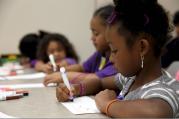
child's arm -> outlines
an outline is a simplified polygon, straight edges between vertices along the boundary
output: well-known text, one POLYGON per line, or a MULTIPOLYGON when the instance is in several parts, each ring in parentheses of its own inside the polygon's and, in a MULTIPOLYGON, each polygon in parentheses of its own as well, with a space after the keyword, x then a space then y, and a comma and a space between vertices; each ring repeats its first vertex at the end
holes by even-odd
POLYGON ((115 117, 119 118, 120 117, 125 118, 148 117, 172 117, 172 110, 170 105, 165 101, 159 98, 146 99, 128 100, 122 101, 116 100, 116 95, 114 91, 106 90, 105 91, 101 91, 100 93, 96 95, 95 100, 98 107, 101 111, 102 112, 107 114, 108 116, 115 117))
POLYGON ((73 64, 75 65, 71 65, 66 67, 66 71, 80 72, 84 72, 83 66, 80 64, 73 64))
POLYGON ((38 60, 35 65, 35 70, 38 71, 47 73, 51 73, 52 71, 52 66, 48 63, 46 64, 42 61, 38 60))
POLYGON ((30 68, 31 67, 30 63, 30 59, 27 57, 21 57, 20 60, 20 64, 25 68, 30 68))
POLYGON ((106 89, 116 90, 118 89, 115 84, 114 80, 114 76, 109 76, 111 77, 107 77, 102 79, 96 78, 92 78, 94 79, 90 78, 86 79, 80 82, 82 86, 83 84, 84 86, 84 95, 92 95, 96 94, 100 91, 106 89))
MULTIPOLYGON (((66 73, 68 77, 68 79, 69 79, 71 83, 77 83, 83 80, 92 79, 99 79, 99 78, 96 74, 92 73, 89 74, 88 72, 88 74, 79 72, 68 72, 66 73)), ((62 78, 59 72, 55 72, 55 73, 50 74, 46 76, 44 80, 44 84, 45 86, 50 83, 63 83, 62 78)))
MULTIPOLYGON (((73 89, 72 87, 73 90, 74 88, 73 92, 74 97, 75 96, 79 96, 86 95, 86 93, 91 94, 95 94, 101 90, 101 81, 97 79, 93 79, 89 80, 86 80, 82 83, 84 84, 79 83, 77 84, 72 84, 73 89), (86 84, 88 84, 88 87, 85 87, 86 84), (82 90, 82 84, 84 86, 82 90)), ((56 88, 56 96, 59 102, 69 101, 67 100, 69 100, 69 91, 66 86, 62 83, 56 88)))
POLYGON ((60 61, 61 62, 57 62, 55 63, 59 66, 57 67, 66 67, 72 65, 77 64, 76 60, 72 58, 66 58, 60 61))
POLYGON ((65 67, 69 66, 68 62, 64 59, 65 60, 60 61, 60 63, 57 63, 58 67, 65 67))
MULTIPOLYGON (((101 79, 94 73, 89 73, 73 72, 67 72, 68 79, 69 79, 71 83, 78 83, 82 81, 86 81, 94 79, 101 80, 102 80, 102 84, 104 88, 113 89, 112 87, 116 87, 113 78, 114 80, 114 76, 109 77, 107 78, 103 78, 106 80, 101 79)), ((49 83, 63 83, 62 78, 59 72, 55 72, 55 73, 50 74, 45 77, 43 82, 46 87, 49 83)), ((88 82, 87 83, 88 85, 88 82)))
MULTIPOLYGON (((116 90, 117 88, 114 83, 114 77, 112 76, 110 77, 108 77, 101 80, 97 79, 98 78, 88 79, 84 80, 77 84, 73 84, 72 86, 74 87, 74 95, 76 96, 89 95, 93 95, 104 89, 112 89, 116 90)), ((69 93, 67 88, 63 86, 59 86, 58 88, 57 86, 56 94, 58 101, 67 101, 69 96, 68 97, 68 93, 69 93), (60 96, 63 95, 65 96, 60 96)), ((61 83, 60 85, 62 85, 61 83)))

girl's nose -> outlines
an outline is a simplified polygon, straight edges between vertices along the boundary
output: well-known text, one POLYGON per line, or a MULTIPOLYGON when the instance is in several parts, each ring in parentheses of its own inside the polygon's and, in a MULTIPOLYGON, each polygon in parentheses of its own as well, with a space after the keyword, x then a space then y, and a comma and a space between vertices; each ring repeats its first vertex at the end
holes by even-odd
POLYGON ((56 59, 58 56, 58 52, 56 50, 53 54, 56 59))
POLYGON ((95 41, 95 37, 93 35, 91 38, 92 41, 95 41))

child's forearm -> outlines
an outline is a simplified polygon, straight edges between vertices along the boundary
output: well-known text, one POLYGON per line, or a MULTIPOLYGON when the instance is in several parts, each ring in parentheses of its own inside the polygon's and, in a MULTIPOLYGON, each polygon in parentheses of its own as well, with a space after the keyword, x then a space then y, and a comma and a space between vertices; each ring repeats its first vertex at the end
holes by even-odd
POLYGON ((44 63, 41 61, 37 61, 37 63, 35 65, 35 70, 38 71, 43 71, 43 69, 44 63))
POLYGON ((88 78, 83 81, 85 89, 84 90, 84 94, 89 95, 93 95, 97 93, 102 90, 102 85, 101 80, 96 76, 95 78, 95 75, 90 78, 86 77, 88 78))
POLYGON ((82 65, 78 64, 73 64, 75 65, 71 65, 66 67, 66 71, 80 72, 83 72, 84 71, 82 65))
POLYGON ((95 94, 102 90, 107 89, 117 90, 118 89, 115 85, 114 80, 114 76, 108 77, 101 79, 94 73, 87 73, 89 74, 83 73, 76 73, 75 76, 72 72, 70 73, 68 73, 68 75, 70 78, 71 79, 70 82, 75 84, 79 84, 84 86, 84 94, 86 95, 90 95, 95 94), (75 78, 72 78, 72 74, 73 74, 73 77, 75 78))
POLYGON ((116 76, 109 76, 111 77, 106 77, 102 79, 101 80, 103 90, 104 89, 117 90, 119 90, 115 84, 115 78, 114 77, 116 76))
POLYGON ((110 104, 112 105, 108 108, 108 116, 119 118, 119 117, 126 118, 133 118, 146 117, 155 118, 172 117, 172 110, 168 103, 160 99, 147 99, 149 100, 141 99, 137 99, 139 100, 126 101, 122 101, 114 102, 114 104, 110 104))
POLYGON ((80 96, 85 95, 93 95, 97 93, 101 90, 102 90, 101 80, 100 80, 96 78, 94 78, 88 79, 90 78, 86 79, 82 81, 78 84, 78 93, 80 96))

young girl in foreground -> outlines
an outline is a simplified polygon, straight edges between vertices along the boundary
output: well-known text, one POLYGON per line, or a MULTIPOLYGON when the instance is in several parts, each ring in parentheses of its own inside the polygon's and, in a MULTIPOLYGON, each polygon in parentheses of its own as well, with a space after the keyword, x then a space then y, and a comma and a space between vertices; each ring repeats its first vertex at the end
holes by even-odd
MULTIPOLYGON (((109 28, 106 32, 107 39, 112 51, 111 58, 115 66, 120 73, 116 76, 114 81, 110 78, 103 80, 85 80, 78 84, 74 85, 74 95, 86 95, 99 93, 95 96, 95 101, 97 106, 101 112, 109 116, 114 117, 155 117, 179 117, 179 103, 176 91, 176 87, 177 82, 169 77, 165 71, 161 69, 160 60, 162 49, 168 38, 169 28, 169 21, 166 13, 162 7, 157 3, 157 0, 114 0, 115 5, 115 9, 112 15, 108 20, 109 24, 109 28), (114 90, 118 89, 122 91, 118 95, 114 90), (107 89, 100 92, 99 91, 103 89, 107 89)), ((66 87, 60 84, 56 91, 58 101, 67 101, 69 96, 69 92, 66 87)))

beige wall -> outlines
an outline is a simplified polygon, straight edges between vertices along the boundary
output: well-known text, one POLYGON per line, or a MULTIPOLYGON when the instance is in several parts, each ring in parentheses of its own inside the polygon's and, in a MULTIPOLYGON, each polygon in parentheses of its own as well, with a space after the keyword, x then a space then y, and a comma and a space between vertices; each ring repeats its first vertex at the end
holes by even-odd
MULTIPOLYGON (((82 60, 86 59, 94 50, 94 48, 90 40, 91 33, 89 29, 89 22, 93 12, 95 8, 103 5, 108 3, 112 3, 112 0, 0 0, 0 54, 5 53, 17 53, 18 51, 17 47, 19 41, 21 37, 27 33, 31 32, 35 32, 40 29, 47 30, 54 32, 59 32, 65 34, 69 38, 76 48, 82 60)), ((163 5, 172 13, 179 9, 179 0, 158 0, 163 5)))
POLYGON ((18 51, 17 47, 19 41, 21 37, 27 33, 31 32, 35 32, 40 29, 48 30, 54 32, 59 32, 65 34, 71 41, 74 45, 80 55, 82 60, 86 59, 94 50, 94 48, 90 40, 91 33, 89 28, 89 22, 91 18, 93 12, 95 8, 95 4, 94 0, 0 0, 0 53, 17 53, 18 51))
POLYGON ((178 9, 179 11, 179 0, 158 0, 160 4, 161 3, 165 8, 165 9, 170 11, 170 12, 172 16, 178 9))

